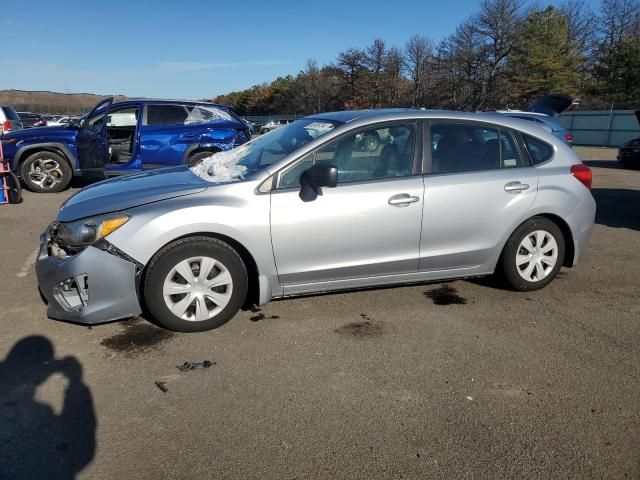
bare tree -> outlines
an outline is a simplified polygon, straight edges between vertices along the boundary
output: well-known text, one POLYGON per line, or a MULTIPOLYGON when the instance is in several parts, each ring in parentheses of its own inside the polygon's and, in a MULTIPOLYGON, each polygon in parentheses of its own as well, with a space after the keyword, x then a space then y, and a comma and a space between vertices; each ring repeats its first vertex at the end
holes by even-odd
POLYGON ((443 87, 448 90, 452 108, 461 109, 477 109, 481 101, 487 75, 487 71, 485 48, 482 36, 477 30, 471 21, 467 21, 458 26, 454 34, 441 43, 440 50, 440 62, 446 73, 443 87))
POLYGON ((583 55, 588 55, 589 51, 593 42, 596 29, 596 17, 594 12, 584 0, 565 0, 560 5, 558 10, 566 17, 568 29, 569 41, 575 45, 583 55))
POLYGON ((372 90, 373 88, 372 102, 374 107, 380 107, 382 100, 382 91, 381 91, 383 72, 385 65, 387 51, 386 46, 384 41, 380 39, 375 39, 372 45, 369 46, 365 51, 364 62, 372 77, 372 90))
POLYGON ((626 37, 632 35, 640 35, 640 1, 636 0, 602 0, 601 9, 599 17, 600 31, 604 44, 611 47, 619 43, 626 37))
POLYGON ((404 50, 404 64, 406 72, 413 83, 413 106, 417 107, 424 98, 427 87, 429 65, 433 57, 433 44, 429 38, 419 35, 413 35, 406 44, 404 50))
POLYGON ((391 47, 388 51, 385 57, 384 66, 384 88, 387 93, 385 102, 387 106, 400 106, 401 102, 401 87, 403 79, 402 75, 403 63, 403 56, 401 50, 395 47, 391 47))
POLYGON ((358 49, 351 48, 347 50, 339 53, 336 68, 342 71, 347 89, 347 94, 345 100, 345 108, 363 107, 360 88, 360 82, 363 72, 366 71, 365 62, 365 52, 358 49))
POLYGON ((302 71, 299 76, 301 87, 304 106, 302 109, 316 113, 320 111, 322 106, 321 85, 321 74, 316 59, 308 59, 305 70, 302 71))
POLYGON ((488 106, 490 94, 496 91, 497 78, 505 69, 508 56, 513 52, 516 46, 520 31, 528 12, 522 0, 483 0, 479 12, 471 18, 470 25, 475 34, 479 35, 478 40, 483 44, 483 63, 484 77, 481 90, 476 109, 483 109, 488 106))

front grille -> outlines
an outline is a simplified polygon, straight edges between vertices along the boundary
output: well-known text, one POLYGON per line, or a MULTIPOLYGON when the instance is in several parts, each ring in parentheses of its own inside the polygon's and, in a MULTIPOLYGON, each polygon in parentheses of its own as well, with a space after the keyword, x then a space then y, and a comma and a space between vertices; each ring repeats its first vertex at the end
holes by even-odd
POLYGON ((67 311, 81 311, 87 304, 89 299, 88 284, 88 276, 85 274, 81 274, 58 283, 54 288, 54 296, 59 304, 67 311))

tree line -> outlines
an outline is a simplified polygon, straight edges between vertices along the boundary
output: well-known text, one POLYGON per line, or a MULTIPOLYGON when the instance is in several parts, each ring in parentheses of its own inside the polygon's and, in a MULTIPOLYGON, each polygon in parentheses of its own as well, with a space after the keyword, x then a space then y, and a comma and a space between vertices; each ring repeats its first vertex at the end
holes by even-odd
POLYGON ((326 111, 361 108, 410 107, 477 111, 504 108, 522 108, 537 96, 546 93, 566 93, 580 99, 581 108, 596 109, 607 108, 640 109, 640 0, 602 0, 596 12, 581 0, 566 0, 557 7, 526 3, 522 0, 482 0, 478 10, 457 26, 453 33, 439 42, 420 34, 413 35, 402 47, 389 45, 382 39, 376 39, 366 48, 349 48, 339 53, 334 61, 322 66, 312 59, 308 60, 305 68, 297 74, 278 78, 272 82, 216 97, 215 102, 230 105, 239 115, 306 114, 326 111))

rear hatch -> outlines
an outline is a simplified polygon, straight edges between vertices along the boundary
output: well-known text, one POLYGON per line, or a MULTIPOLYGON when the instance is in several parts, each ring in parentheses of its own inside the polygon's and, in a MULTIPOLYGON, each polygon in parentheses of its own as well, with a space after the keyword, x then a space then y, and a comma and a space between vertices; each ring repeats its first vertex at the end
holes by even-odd
POLYGON ((533 101, 526 109, 526 111, 545 114, 552 117, 559 115, 574 104, 574 98, 568 95, 562 94, 548 94, 540 97, 533 101))

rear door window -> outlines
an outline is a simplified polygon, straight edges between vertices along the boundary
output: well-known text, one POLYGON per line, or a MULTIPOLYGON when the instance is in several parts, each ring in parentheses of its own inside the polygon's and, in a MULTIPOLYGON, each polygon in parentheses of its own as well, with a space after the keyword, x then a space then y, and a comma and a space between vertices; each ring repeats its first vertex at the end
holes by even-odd
POLYGON ((181 105, 147 105, 146 118, 146 125, 150 126, 173 125, 180 125, 184 124, 189 115, 189 113, 185 107, 181 105))
POLYGON ((432 162, 431 173, 439 174, 452 173, 461 173, 527 166, 528 162, 521 155, 514 137, 508 130, 480 124, 464 123, 433 123, 431 127, 432 146, 431 144, 432 162))

